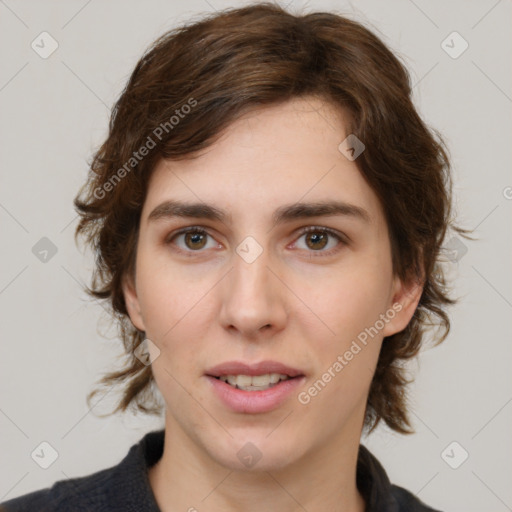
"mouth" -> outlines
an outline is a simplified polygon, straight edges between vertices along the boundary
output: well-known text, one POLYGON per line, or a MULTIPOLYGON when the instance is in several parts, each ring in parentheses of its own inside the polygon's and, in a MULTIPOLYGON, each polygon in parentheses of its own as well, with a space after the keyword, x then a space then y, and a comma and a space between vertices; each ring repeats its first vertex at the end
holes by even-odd
POLYGON ((262 391, 273 387, 284 381, 298 377, 291 377, 285 374, 271 373, 253 376, 241 374, 242 375, 225 375, 213 377, 224 382, 237 389, 240 389, 244 391, 262 391))
POLYGON ((254 364, 250 364, 234 361, 221 364, 209 369, 205 375, 212 385, 212 389, 223 404, 232 410, 242 413, 259 413, 268 412, 282 405, 305 381, 305 373, 300 370, 275 361, 264 361, 254 364))

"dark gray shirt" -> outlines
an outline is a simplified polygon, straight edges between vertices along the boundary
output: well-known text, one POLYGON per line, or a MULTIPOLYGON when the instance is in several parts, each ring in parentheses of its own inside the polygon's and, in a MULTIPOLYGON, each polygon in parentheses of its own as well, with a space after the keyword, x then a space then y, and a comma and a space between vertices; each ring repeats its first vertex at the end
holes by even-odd
MULTIPOLYGON (((136 444, 132 446, 124 459, 117 465, 87 476, 58 481, 52 487, 32 492, 0 504, 0 512, 160 512, 149 482, 148 469, 160 459, 163 453, 164 439, 164 430, 149 432, 136 444)), ((357 485, 367 504, 366 512, 439 512, 427 506, 407 490, 391 484, 384 469, 375 457, 364 446, 360 445, 357 467, 357 485)))

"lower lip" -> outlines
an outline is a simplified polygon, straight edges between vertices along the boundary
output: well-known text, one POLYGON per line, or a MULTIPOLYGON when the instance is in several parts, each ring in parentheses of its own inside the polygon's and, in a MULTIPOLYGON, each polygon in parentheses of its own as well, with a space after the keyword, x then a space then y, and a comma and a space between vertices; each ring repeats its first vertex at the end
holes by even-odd
POLYGON ((265 390, 255 391, 245 391, 234 387, 212 376, 206 376, 213 387, 214 391, 223 403, 229 408, 236 412, 253 414, 269 412, 277 408, 293 393, 297 391, 297 389, 305 380, 304 376, 297 377, 282 381, 272 387, 265 390))

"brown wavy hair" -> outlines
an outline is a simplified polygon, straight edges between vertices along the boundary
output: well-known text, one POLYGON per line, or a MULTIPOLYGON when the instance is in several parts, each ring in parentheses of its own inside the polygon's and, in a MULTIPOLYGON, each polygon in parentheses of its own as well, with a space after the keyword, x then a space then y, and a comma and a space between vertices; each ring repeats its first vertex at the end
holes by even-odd
MULTIPOLYGON (((347 133, 353 133, 367 146, 355 163, 381 201, 389 228, 394 273, 405 281, 420 280, 424 285, 419 305, 406 329, 384 340, 369 393, 364 424, 371 432, 382 419, 391 429, 404 434, 413 432, 409 419, 405 387, 410 382, 403 364, 418 354, 428 326, 437 324, 436 344, 444 340, 451 326, 444 307, 455 302, 448 295, 442 270, 438 263, 447 229, 453 225, 451 217, 451 185, 449 156, 441 135, 425 126, 412 103, 410 78, 407 69, 387 46, 362 24, 334 13, 320 12, 295 15, 272 3, 263 3, 217 13, 168 31, 152 44, 137 63, 124 90, 112 109, 108 136, 93 157, 88 178, 74 202, 81 217, 75 236, 82 236, 95 253, 96 264, 89 293, 96 298, 107 300, 118 323, 127 358, 124 369, 104 375, 100 382, 107 387, 124 383, 123 397, 110 414, 129 408, 151 414, 161 414, 163 405, 158 402, 151 366, 144 366, 134 355, 134 350, 144 339, 144 333, 136 329, 129 320, 121 284, 126 275, 133 275, 140 216, 151 173, 159 159, 186 159, 215 142, 223 129, 246 112, 259 107, 275 105, 297 97, 314 95, 352 114, 347 133)), ((88 403, 100 389, 94 389, 87 397, 88 403)))

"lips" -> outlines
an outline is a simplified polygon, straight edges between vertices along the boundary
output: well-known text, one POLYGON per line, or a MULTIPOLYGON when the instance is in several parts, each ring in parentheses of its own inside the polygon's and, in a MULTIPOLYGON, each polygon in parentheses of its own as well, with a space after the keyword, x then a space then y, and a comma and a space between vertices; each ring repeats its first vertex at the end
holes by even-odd
POLYGON ((303 371, 276 361, 263 361, 258 363, 250 364, 234 361, 229 361, 210 368, 205 375, 213 393, 223 406, 237 413, 248 414, 256 414, 269 412, 281 406, 295 394, 306 378, 303 371), (251 386, 247 389, 240 389, 224 381, 226 377, 241 376, 255 377, 267 374, 285 376, 285 380, 281 380, 270 387, 258 390, 251 386))
POLYGON ((275 373, 287 375, 288 377, 292 378, 304 375, 304 372, 300 370, 276 361, 262 361, 258 363, 249 364, 236 361, 228 361, 215 366, 205 372, 207 376, 216 377, 231 375, 242 375, 255 376, 275 373))

